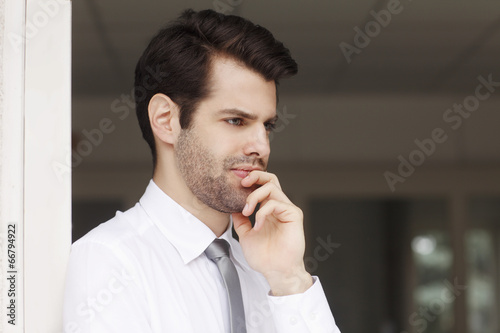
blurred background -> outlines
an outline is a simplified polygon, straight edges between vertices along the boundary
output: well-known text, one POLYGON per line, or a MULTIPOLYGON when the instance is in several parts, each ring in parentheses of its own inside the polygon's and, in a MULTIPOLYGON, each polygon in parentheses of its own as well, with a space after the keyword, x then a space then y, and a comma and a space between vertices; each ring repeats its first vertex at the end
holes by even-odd
POLYGON ((307 237, 306 266, 311 273, 320 277, 339 327, 345 333, 421 333, 499 333, 500 261, 500 3, 492 0, 458 1, 403 0, 399 1, 336 0, 298 1, 283 0, 111 1, 82 0, 73 2, 73 240, 138 201, 152 175, 151 157, 136 120, 133 99, 133 73, 137 60, 155 32, 186 8, 209 9, 242 16, 267 28, 288 47, 299 64, 299 73, 294 79, 281 81, 278 129, 272 134, 270 170, 278 175, 285 191, 294 202, 304 210, 307 237))

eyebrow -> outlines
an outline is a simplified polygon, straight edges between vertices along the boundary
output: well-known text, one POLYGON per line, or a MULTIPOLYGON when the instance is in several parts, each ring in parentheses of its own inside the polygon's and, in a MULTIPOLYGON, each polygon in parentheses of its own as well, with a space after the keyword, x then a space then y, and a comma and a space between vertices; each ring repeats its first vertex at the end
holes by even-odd
MULTIPOLYGON (((220 115, 228 115, 235 116, 251 120, 255 120, 258 118, 257 115, 238 109, 234 108, 230 108, 228 109, 223 109, 218 111, 217 114, 220 115)), ((276 116, 270 118, 265 122, 273 121, 271 122, 276 122, 278 119, 278 115, 274 115, 276 116)))

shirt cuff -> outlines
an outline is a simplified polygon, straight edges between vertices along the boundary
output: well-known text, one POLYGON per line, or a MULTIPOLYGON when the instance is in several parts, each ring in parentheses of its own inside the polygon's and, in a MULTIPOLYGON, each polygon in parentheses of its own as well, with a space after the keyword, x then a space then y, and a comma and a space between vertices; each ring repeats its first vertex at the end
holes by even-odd
POLYGON ((270 307, 272 311, 277 333, 311 332, 318 333, 341 333, 337 327, 321 284, 317 276, 313 276, 313 284, 305 293, 285 296, 273 296, 268 293, 268 299, 270 307))

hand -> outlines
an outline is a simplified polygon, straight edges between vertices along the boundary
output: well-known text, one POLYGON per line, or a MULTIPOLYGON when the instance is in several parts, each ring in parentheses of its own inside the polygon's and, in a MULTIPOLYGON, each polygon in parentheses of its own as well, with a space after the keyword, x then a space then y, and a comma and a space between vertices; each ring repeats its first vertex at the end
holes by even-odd
POLYGON ((270 285, 273 295, 286 295, 305 292, 312 284, 312 279, 305 269, 303 258, 305 250, 305 242, 303 226, 303 212, 289 200, 282 190, 277 177, 273 174, 262 171, 254 170, 245 178, 241 182, 242 186, 249 187, 256 185, 261 185, 248 196, 246 206, 241 213, 232 213, 234 226, 247 261, 252 268, 265 276, 270 285), (262 204, 255 217, 255 224, 253 228, 248 217, 253 213, 258 203, 262 204))

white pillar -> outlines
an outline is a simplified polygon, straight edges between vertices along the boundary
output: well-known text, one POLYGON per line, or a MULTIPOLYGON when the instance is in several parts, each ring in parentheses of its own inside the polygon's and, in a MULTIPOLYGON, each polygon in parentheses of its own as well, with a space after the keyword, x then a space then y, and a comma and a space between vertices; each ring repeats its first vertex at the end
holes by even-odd
POLYGON ((2 316, 0 320, 0 333, 23 332, 24 281, 23 266, 23 236, 24 216, 23 211, 24 177, 24 44, 21 37, 24 33, 25 19, 25 3, 21 1, 1 1, 0 10, 1 31, 0 38, 1 61, 0 78, 0 156, 0 244, 1 248, 0 267, 0 303, 2 316), (15 43, 19 39, 19 44, 15 43))
POLYGON ((0 40, 2 51, 0 75, 1 104, 0 147, 1 162, 0 171, 0 237, 2 244, 0 296, 1 305, 0 332, 50 333, 62 332, 61 317, 65 270, 71 242, 71 176, 68 159, 71 149, 71 3, 67 0, 4 0, 0 15, 4 25, 0 40), (9 241, 9 225, 16 225, 15 265, 12 271, 7 260, 9 241), (16 305, 15 325, 7 321, 11 318, 3 315, 13 299, 16 305), (15 276, 15 296, 9 296, 10 285, 7 276, 15 276), (62 172, 55 166, 65 162, 66 172, 62 172))

